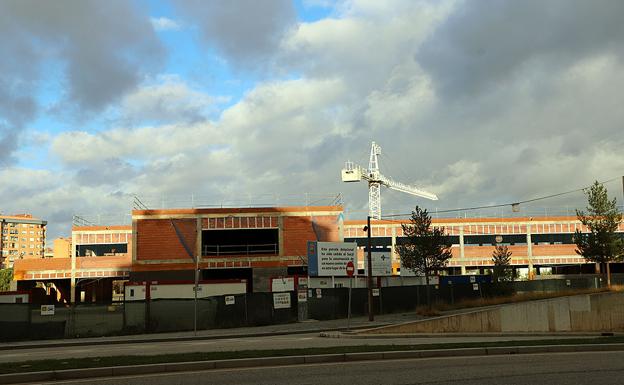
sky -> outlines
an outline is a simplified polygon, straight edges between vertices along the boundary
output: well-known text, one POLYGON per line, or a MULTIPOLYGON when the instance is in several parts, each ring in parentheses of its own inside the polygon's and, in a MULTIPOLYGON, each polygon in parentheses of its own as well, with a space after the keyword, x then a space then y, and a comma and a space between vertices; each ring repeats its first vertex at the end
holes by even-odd
MULTIPOLYGON (((135 195, 149 208, 232 205, 330 204, 339 193, 348 219, 365 219, 368 200, 366 183, 341 183, 340 171, 348 159, 367 167, 371 140, 382 146, 381 173, 439 195, 435 202, 386 189, 382 190, 382 212, 386 215, 408 213, 418 204, 432 211, 510 203, 583 188, 595 180, 604 181, 611 194, 622 203, 624 97, 624 2, 618 0, 432 1, 404 0, 326 0, 137 1, 59 0, 55 1, 3 0, 0 4, 0 211, 4 214, 29 212, 48 221, 48 240, 70 234, 73 215, 108 222, 129 221, 135 195)), ((586 203, 582 191, 524 205, 518 216, 568 212, 586 203)), ((483 211, 465 211, 446 215, 485 215, 483 211)), ((510 207, 502 207, 491 215, 508 215, 510 207)))

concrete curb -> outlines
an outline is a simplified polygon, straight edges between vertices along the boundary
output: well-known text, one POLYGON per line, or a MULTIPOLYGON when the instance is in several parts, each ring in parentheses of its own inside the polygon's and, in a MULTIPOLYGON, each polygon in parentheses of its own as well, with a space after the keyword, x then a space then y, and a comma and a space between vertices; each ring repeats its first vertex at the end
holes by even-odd
POLYGON ((502 332, 484 333, 396 333, 362 334, 358 332, 340 331, 324 331, 320 333, 320 337, 331 338, 364 339, 408 338, 431 338, 474 337, 559 337, 563 336, 574 337, 601 337, 622 336, 624 333, 618 332, 548 332, 542 333, 528 332, 524 333, 520 332, 512 332, 506 333, 502 332))
POLYGON ((422 359, 429 358, 521 354, 580 352, 609 351, 624 351, 624 343, 613 344, 521 346, 511 347, 480 347, 470 348, 403 351, 371 352, 297 356, 250 358, 239 359, 155 364, 79 369, 0 375, 0 384, 15 384, 31 382, 50 381, 133 375, 182 372, 221 369, 243 368, 328 363, 353 362, 371 360, 422 359))
MULTIPOLYGON (((27 342, 23 343, 0 343, 0 351, 6 350, 51 348, 99 345, 113 345, 139 343, 177 342, 207 340, 246 338, 275 336, 297 334, 347 331, 347 327, 338 327, 336 328, 321 328, 285 331, 269 332, 260 332, 241 334, 231 334, 187 336, 165 337, 158 337, 158 336, 143 338, 115 339, 107 339, 104 336, 101 341, 96 339, 91 339, 86 341, 74 340, 62 341, 46 343, 32 344, 27 342)), ((357 330, 370 328, 370 325, 359 326, 351 327, 352 330, 357 330)), ((388 323, 380 323, 379 326, 386 326, 391 325, 388 323)))

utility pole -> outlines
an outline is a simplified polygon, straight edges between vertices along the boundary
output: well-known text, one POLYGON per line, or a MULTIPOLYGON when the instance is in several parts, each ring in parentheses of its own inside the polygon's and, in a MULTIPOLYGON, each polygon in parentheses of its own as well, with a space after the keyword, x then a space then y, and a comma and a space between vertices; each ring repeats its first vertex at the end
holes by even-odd
POLYGON ((195 274, 194 295, 194 334, 196 337, 197 333, 197 308, 198 294, 199 272, 199 255, 197 255, 195 259, 195 274))
POLYGON ((367 218, 367 247, 368 251, 367 256, 367 260, 368 264, 367 269, 367 276, 368 298, 368 305, 369 321, 374 321, 373 306, 372 269, 372 261, 371 238, 371 218, 370 214, 367 218))

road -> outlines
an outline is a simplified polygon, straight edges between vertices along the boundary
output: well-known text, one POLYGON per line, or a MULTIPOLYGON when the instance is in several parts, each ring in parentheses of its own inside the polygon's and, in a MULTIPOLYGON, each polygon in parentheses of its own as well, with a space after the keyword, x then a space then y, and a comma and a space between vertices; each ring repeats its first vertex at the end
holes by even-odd
POLYGON ((214 384, 225 385, 235 384, 274 385, 286 384, 309 385, 348 384, 366 385, 370 384, 411 385, 419 384, 506 385, 527 385, 544 384, 555 385, 584 384, 599 385, 621 384, 624 377, 624 352, 584 352, 580 353, 566 353, 419 359, 411 359, 388 361, 371 361, 348 363, 289 366, 249 369, 224 370, 125 377, 117 377, 113 379, 95 379, 60 382, 55 384, 134 385, 159 385, 163 384, 184 385, 214 384))
POLYGON ((94 343, 93 345, 20 349, 0 351, 0 362, 15 362, 35 360, 130 355, 149 355, 202 352, 279 349, 366 345, 403 345, 449 343, 479 342, 565 338, 580 338, 576 336, 569 337, 561 336, 537 336, 449 337, 397 338, 323 338, 316 333, 310 333, 260 337, 246 337, 222 339, 182 341, 172 342, 152 342, 105 345, 94 343))

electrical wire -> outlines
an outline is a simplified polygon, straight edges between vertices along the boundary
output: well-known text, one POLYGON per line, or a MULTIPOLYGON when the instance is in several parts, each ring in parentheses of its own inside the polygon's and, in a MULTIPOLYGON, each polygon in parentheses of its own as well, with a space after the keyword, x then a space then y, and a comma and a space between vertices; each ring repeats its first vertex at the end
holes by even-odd
MULTIPOLYGON (((490 208, 496 208, 508 206, 513 206, 538 201, 552 198, 569 194, 584 191, 592 186, 585 186, 587 187, 580 188, 573 190, 549 195, 541 197, 520 201, 502 204, 489 205, 472 207, 442 210, 437 210, 436 213, 445 213, 454 212, 467 211, 490 208)), ((412 214, 410 213, 402 214, 382 215, 382 219, 396 217, 400 217, 409 216, 412 214)), ((614 181, 621 177, 617 177, 598 183, 605 184, 614 181)))

